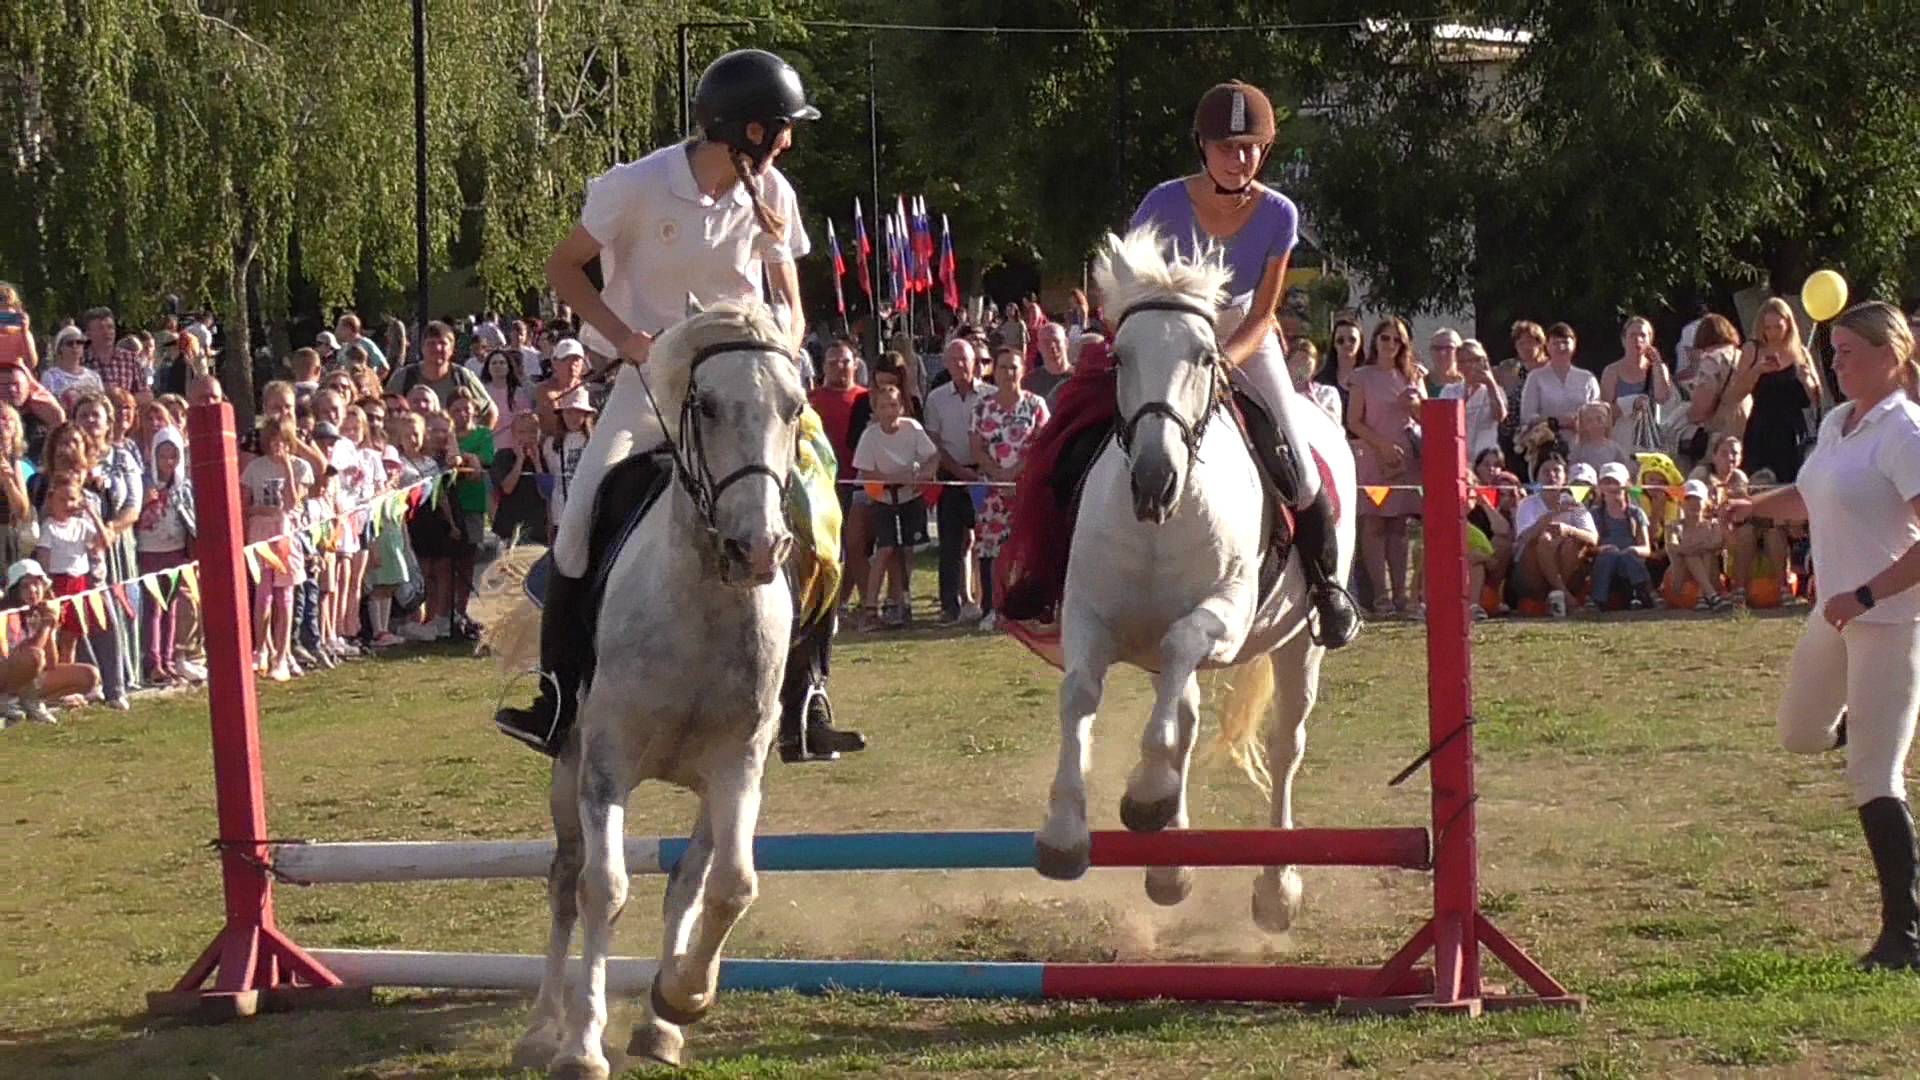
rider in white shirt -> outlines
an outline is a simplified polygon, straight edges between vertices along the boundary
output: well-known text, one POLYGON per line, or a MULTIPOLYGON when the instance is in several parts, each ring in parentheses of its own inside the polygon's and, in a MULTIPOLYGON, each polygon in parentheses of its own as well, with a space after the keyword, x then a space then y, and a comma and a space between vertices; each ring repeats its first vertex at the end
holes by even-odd
MULTIPOLYGON (((541 691, 532 709, 500 709, 495 718, 502 731, 548 754, 558 754, 575 718, 579 692, 593 676, 591 591, 600 520, 623 514, 663 480, 653 449, 665 439, 644 387, 643 367, 655 337, 685 316, 689 296, 705 305, 728 300, 763 300, 761 278, 769 280, 796 347, 805 332, 794 261, 811 250, 793 189, 773 163, 791 143, 794 123, 818 118, 794 69, 773 53, 740 49, 720 57, 702 74, 695 91, 694 117, 701 134, 610 170, 589 183, 580 222, 549 258, 546 271, 555 294, 584 320, 581 338, 613 385, 574 475, 556 541, 542 613, 541 691), (605 287, 594 289, 584 267, 597 259, 605 287)), ((782 692, 781 754, 787 760, 827 759, 865 746, 858 733, 833 730, 824 690, 831 619, 798 629, 782 692)))

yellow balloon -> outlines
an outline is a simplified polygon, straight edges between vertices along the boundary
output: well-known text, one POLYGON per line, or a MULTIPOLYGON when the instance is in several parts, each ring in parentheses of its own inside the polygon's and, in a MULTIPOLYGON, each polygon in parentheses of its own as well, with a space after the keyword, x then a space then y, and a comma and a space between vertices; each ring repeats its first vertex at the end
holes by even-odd
POLYGON ((1845 307, 1848 296, 1848 286, 1846 280, 1838 273, 1829 269, 1822 269, 1811 274, 1804 283, 1801 296, 1803 306, 1808 314, 1816 321, 1826 321, 1839 314, 1845 307))

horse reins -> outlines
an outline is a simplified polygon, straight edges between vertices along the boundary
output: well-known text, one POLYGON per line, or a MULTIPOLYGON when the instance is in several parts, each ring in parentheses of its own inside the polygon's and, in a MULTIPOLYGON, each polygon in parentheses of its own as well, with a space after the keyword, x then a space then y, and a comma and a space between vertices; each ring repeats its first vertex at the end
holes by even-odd
POLYGON ((676 477, 693 502, 707 531, 714 534, 718 528, 715 517, 718 498, 732 485, 755 476, 764 476, 773 482, 785 508, 789 476, 777 473, 768 465, 758 462, 743 465, 716 482, 706 456, 698 422, 694 414, 699 402, 695 380, 700 365, 713 356, 724 352, 762 352, 792 359, 787 351, 771 343, 742 339, 711 344, 697 351, 689 363, 686 389, 681 407, 679 440, 665 430, 664 416, 644 375, 640 381, 650 405, 661 422, 669 453, 673 460, 676 477))
MULTIPOLYGON (((1220 401, 1220 377, 1222 358, 1215 350, 1199 361, 1207 368, 1209 379, 1206 407, 1197 420, 1190 422, 1169 402, 1156 400, 1144 403, 1118 427, 1116 435, 1122 449, 1130 458, 1134 436, 1138 423, 1150 416, 1162 416, 1175 425, 1189 454, 1196 454, 1207 426, 1220 401)), ((1142 311, 1168 311, 1191 315, 1202 319, 1210 326, 1214 323, 1215 312, 1194 302, 1179 300, 1143 301, 1126 309, 1116 321, 1113 333, 1116 346, 1121 328, 1130 317, 1142 311)), ((1113 352, 1113 368, 1122 367, 1123 359, 1117 348, 1113 352)))

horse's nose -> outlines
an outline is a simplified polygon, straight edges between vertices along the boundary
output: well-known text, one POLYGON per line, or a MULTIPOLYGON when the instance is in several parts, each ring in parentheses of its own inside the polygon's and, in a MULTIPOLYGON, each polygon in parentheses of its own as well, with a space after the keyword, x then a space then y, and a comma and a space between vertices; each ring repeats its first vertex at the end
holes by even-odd
POLYGON ((745 569, 758 581, 769 582, 784 564, 792 549, 793 541, 790 534, 783 530, 777 533, 770 533, 752 537, 744 541, 730 537, 723 541, 722 550, 728 560, 745 569))
POLYGON ((1129 477, 1136 519, 1155 524, 1163 523, 1170 515, 1177 498, 1179 474, 1169 462, 1156 461, 1138 463, 1129 477))

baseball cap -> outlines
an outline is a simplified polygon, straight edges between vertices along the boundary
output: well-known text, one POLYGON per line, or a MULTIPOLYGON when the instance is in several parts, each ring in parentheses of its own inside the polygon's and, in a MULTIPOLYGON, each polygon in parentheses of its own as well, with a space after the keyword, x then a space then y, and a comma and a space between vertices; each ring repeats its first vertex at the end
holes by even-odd
POLYGON ((404 465, 404 460, 396 447, 390 444, 382 451, 382 462, 387 465, 404 465))
POLYGON ((37 577, 50 582, 50 578, 36 559, 26 558, 13 563, 8 569, 6 576, 6 588, 10 590, 17 586, 21 581, 29 577, 37 577))
POLYGON ((1572 466, 1569 471, 1568 478, 1570 483, 1592 485, 1598 483, 1598 477, 1592 465, 1582 462, 1572 466))
POLYGON ((340 347, 338 339, 331 331, 322 331, 317 336, 314 343, 315 348, 329 352, 338 351, 340 347))
POLYGON ((554 407, 556 411, 571 410, 583 411, 589 413, 597 413, 589 398, 586 387, 578 387, 555 400, 554 407))
POLYGON ((1625 485, 1630 482, 1630 474, 1626 466, 1618 462, 1607 462, 1599 471, 1598 476, 1600 482, 1611 480, 1625 485))
POLYGON ((476 339, 489 348, 498 348, 505 345, 505 338, 501 331, 493 323, 478 323, 474 331, 476 339))
POLYGON ((330 439, 337 439, 341 436, 337 426, 329 422, 322 421, 314 423, 311 434, 313 440, 330 439))
POLYGON ((584 347, 578 339, 568 338, 555 343, 552 353, 552 358, 557 360, 562 358, 571 357, 585 358, 586 354, 584 347))
POLYGON ((1706 483, 1698 479, 1690 479, 1683 485, 1683 498, 1698 498, 1704 501, 1710 498, 1710 491, 1706 483))

